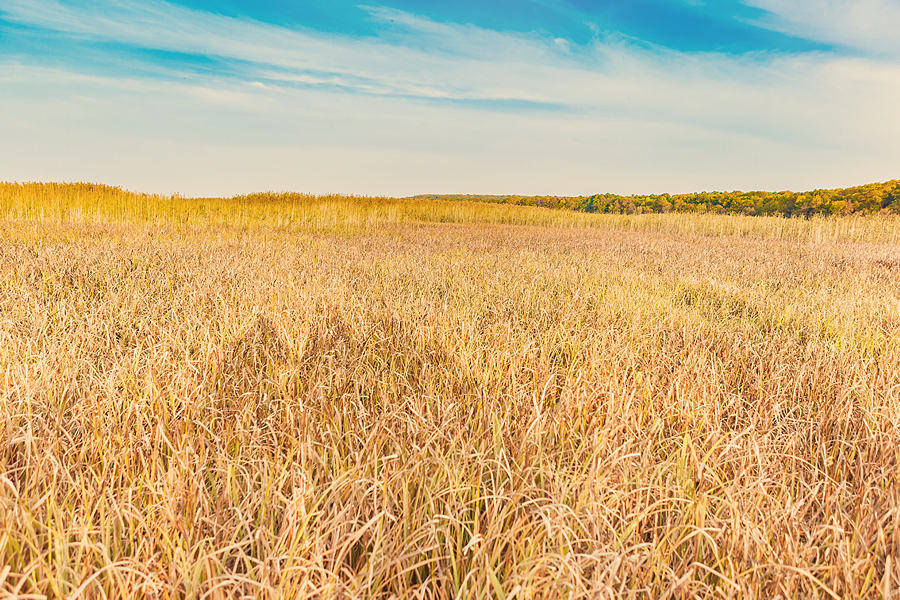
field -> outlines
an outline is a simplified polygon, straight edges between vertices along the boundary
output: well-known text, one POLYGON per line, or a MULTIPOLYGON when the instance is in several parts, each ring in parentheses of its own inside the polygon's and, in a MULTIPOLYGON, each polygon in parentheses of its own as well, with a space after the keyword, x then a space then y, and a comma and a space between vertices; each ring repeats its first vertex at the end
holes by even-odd
POLYGON ((106 187, 0 185, 0 598, 683 598, 897 598, 900 584, 900 220, 890 216, 798 219, 697 214, 599 215, 518 206, 360 198, 263 195, 221 201, 137 196, 106 187))

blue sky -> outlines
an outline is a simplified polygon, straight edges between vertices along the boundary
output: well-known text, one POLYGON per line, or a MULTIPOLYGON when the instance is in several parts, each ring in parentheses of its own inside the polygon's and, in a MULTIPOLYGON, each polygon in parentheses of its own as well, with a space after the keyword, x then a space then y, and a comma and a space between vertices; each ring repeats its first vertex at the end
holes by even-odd
POLYGON ((677 192, 722 189, 806 189, 843 186, 900 177, 900 0, 460 0, 453 2, 398 0, 387 2, 256 0, 0 0, 0 155, 0 180, 94 180, 144 191, 218 196, 264 190, 403 195, 422 193, 494 193, 561 194, 677 192))

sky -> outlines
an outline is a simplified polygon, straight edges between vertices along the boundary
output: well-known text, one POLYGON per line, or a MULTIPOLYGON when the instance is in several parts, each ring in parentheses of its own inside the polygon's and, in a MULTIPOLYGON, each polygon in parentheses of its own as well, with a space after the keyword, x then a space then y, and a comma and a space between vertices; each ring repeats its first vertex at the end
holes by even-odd
POLYGON ((0 0, 0 181, 92 181, 153 193, 213 196, 269 191, 403 196, 432 193, 561 195, 674 193, 720 190, 805 190, 844 187, 900 177, 900 0, 362 0, 61 0, 0 0))

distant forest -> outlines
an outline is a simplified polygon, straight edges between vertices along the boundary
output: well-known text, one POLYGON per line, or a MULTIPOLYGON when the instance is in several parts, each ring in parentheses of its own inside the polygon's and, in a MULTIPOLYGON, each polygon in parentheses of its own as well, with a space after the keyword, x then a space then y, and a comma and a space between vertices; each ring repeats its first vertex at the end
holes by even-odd
POLYGON ((900 214, 900 179, 886 182, 869 184, 843 189, 822 189, 805 192, 739 192, 705 192, 675 195, 665 194, 623 196, 614 194, 597 194, 590 196, 567 197, 563 196, 539 196, 443 195, 422 195, 414 198, 473 201, 535 206, 595 213, 638 214, 642 213, 693 212, 757 215, 779 215, 789 217, 810 217, 814 215, 883 214, 900 214))

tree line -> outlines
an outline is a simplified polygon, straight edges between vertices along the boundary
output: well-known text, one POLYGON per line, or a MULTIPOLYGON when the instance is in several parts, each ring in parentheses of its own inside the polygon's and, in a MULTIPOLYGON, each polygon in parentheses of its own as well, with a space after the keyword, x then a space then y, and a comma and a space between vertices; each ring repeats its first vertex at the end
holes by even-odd
POLYGON ((512 195, 500 196, 478 195, 423 195, 415 198, 474 201, 534 206, 594 213, 634 214, 676 212, 696 212, 755 215, 778 215, 788 217, 811 217, 815 215, 886 214, 900 214, 900 179, 881 183, 875 183, 841 189, 821 189, 805 192, 772 192, 758 191, 704 192, 672 195, 668 194, 636 195, 625 196, 607 193, 588 196, 526 196, 512 195))

